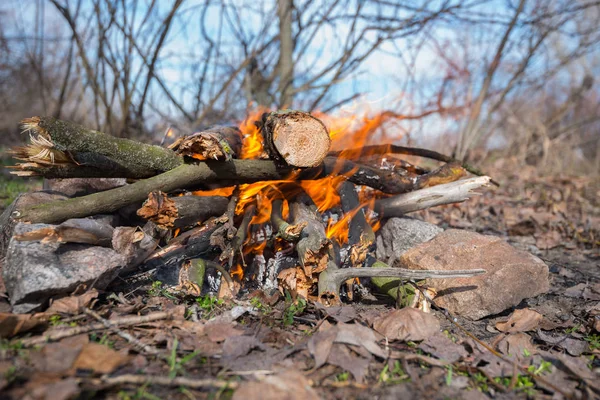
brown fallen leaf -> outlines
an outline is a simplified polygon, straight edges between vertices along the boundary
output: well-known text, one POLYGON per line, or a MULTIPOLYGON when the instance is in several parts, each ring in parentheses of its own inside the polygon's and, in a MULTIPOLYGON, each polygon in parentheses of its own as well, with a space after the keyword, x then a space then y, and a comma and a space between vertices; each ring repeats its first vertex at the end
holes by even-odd
POLYGON ((35 328, 42 328, 47 326, 48 320, 51 314, 47 313, 29 314, 0 313, 0 338, 9 338, 14 336, 31 330, 35 328))
POLYGON ((415 341, 420 341, 428 338, 436 333, 440 331, 440 324, 437 318, 430 314, 414 308, 405 308, 398 310, 394 310, 376 319, 373 323, 373 328, 378 332, 386 337, 390 340, 415 341))
POLYGON ((532 341, 531 337, 525 333, 520 332, 505 336, 499 341, 496 347, 502 354, 515 357, 518 362, 522 362, 526 354, 532 355, 537 353, 537 350, 532 341))
POLYGON ((316 301, 314 304, 316 308, 324 312, 328 316, 334 319, 339 322, 347 323, 352 321, 358 319, 358 315, 354 307, 349 306, 345 306, 327 307, 322 304, 316 301))
POLYGON ((83 308, 88 307, 93 300, 97 298, 99 293, 96 289, 92 289, 80 295, 61 298, 52 302, 50 306, 46 312, 52 314, 60 313, 67 314, 77 314, 82 312, 83 308))
POLYGON ((578 356, 589 350, 589 346, 587 342, 569 337, 569 335, 560 335, 555 337, 538 329, 537 334, 538 339, 550 345, 559 346, 566 350, 570 354, 574 356, 578 356))
POLYGON ((89 343, 89 339, 87 335, 79 335, 74 337, 65 339, 60 342, 47 344, 44 346, 40 352, 33 352, 31 355, 31 363, 34 367, 36 372, 42 374, 67 375, 72 371, 72 367, 84 346, 89 343))
POLYGON ((263 351, 266 349, 265 345, 254 336, 230 336, 224 341, 223 346, 223 358, 235 359, 239 357, 243 356, 249 353, 254 349, 258 349, 263 351))
POLYGON ((462 345, 455 343, 442 333, 441 332, 437 332, 425 339, 418 347, 420 349, 434 356, 439 359, 453 363, 467 356, 469 354, 462 345))
POLYGON ((316 400, 321 399, 311 386, 309 381, 300 372, 288 370, 278 374, 264 377, 261 381, 255 381, 243 383, 233 394, 232 400, 250 400, 254 399, 269 400, 278 400, 282 399, 295 400, 316 400))
POLYGON ((96 343, 87 343, 82 349, 72 366, 74 371, 81 370, 89 370, 99 374, 108 374, 113 372, 120 366, 125 364, 129 359, 129 357, 106 346, 96 343))
POLYGON ((339 323, 333 326, 329 326, 324 323, 319 331, 311 337, 308 343, 308 349, 315 360, 315 369, 319 368, 329 361, 334 343, 341 343, 349 345, 357 346, 356 353, 362 353, 361 349, 364 349, 364 355, 370 354, 382 358, 386 358, 388 353, 379 346, 378 342, 381 338, 376 332, 369 328, 358 324, 349 324, 339 323))
POLYGON ((357 355, 350 350, 348 345, 342 344, 334 344, 327 360, 329 364, 337 366, 351 373, 357 383, 363 383, 369 367, 372 357, 368 357, 368 358, 357 355))
POLYGON ((68 378, 63 380, 57 380, 55 379, 47 381, 38 379, 33 380, 29 382, 26 388, 27 396, 22 399, 26 400, 32 399, 57 400, 67 400, 77 398, 77 396, 80 392, 78 379, 73 378, 68 378))
POLYGON ((525 308, 523 309, 515 310, 506 321, 500 321, 495 324, 496 329, 502 332, 513 333, 531 331, 537 329, 544 317, 539 313, 533 310, 525 308))

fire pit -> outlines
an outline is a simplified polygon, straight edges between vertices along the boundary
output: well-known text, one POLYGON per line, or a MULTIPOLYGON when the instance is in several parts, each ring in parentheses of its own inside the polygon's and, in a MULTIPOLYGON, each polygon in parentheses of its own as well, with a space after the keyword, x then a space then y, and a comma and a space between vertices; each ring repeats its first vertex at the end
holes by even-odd
MULTIPOLYGON (((292 295, 315 299, 327 305, 339 304, 342 299, 352 300, 361 278, 389 276, 410 279, 466 277, 481 274, 484 270, 448 271, 416 271, 383 264, 374 257, 375 235, 383 219, 434 206, 464 201, 491 180, 467 164, 429 150, 376 143, 382 139, 372 134, 387 118, 384 113, 355 127, 356 121, 338 120, 291 110, 252 115, 238 127, 216 127, 179 138, 167 148, 114 137, 68 122, 46 117, 27 118, 22 124, 31 137, 31 144, 13 150, 14 157, 22 161, 12 172, 22 176, 41 176, 50 180, 50 188, 65 192, 65 182, 89 182, 102 178, 118 178, 108 190, 87 190, 87 195, 34 204, 17 200, 9 210, 11 216, 5 222, 5 241, 53 243, 112 251, 108 254, 93 253, 98 263, 119 255, 114 268, 101 282, 105 286, 118 275, 155 269, 157 278, 197 295, 206 290, 218 291, 220 296, 233 296, 256 289, 279 289, 292 295), (432 172, 400 159, 398 155, 426 157, 445 163, 432 172), (41 224, 18 228, 12 235, 13 226, 25 223, 41 224), (479 176, 462 180, 470 172, 479 176)), ((7 283, 13 306, 27 302, 27 311, 43 304, 48 298, 65 294, 58 291, 27 292, 17 281, 7 283)), ((8 252, 6 269, 19 268, 25 252, 22 247, 8 252)), ((91 276, 78 283, 99 285, 99 279, 91 276)), ((35 248, 34 252, 55 252, 56 248, 35 248)))

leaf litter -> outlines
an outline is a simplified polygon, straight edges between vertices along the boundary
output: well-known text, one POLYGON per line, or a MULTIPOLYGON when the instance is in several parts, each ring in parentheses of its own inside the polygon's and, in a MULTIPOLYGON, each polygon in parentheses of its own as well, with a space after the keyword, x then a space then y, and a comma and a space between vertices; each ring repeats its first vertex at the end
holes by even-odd
POLYGON ((412 308, 398 309, 383 298, 328 308, 309 301, 305 306, 290 310, 290 303, 276 293, 259 291, 242 299, 211 300, 182 293, 165 293, 150 281, 124 281, 122 292, 103 292, 81 288, 69 297, 53 300, 46 312, 34 314, 0 313, 0 388, 4 398, 67 399, 91 397, 126 398, 173 398, 296 399, 377 397, 390 398, 484 398, 541 397, 572 398, 600 396, 600 365, 600 276, 598 272, 600 211, 581 194, 586 182, 576 179, 539 178, 522 170, 518 179, 514 178, 491 195, 486 193, 460 206, 446 206, 417 213, 420 218, 445 227, 463 227, 481 232, 505 235, 511 244, 540 256, 551 268, 551 292, 522 302, 517 308, 475 322, 434 309, 430 314, 412 308), (538 196, 542 189, 551 191, 549 196, 538 196), (99 319, 85 310, 93 310, 99 319))

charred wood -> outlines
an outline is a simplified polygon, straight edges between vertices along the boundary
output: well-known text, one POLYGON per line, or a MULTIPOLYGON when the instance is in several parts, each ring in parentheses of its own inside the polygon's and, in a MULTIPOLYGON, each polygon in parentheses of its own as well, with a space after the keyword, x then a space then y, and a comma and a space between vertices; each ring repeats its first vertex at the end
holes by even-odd
POLYGON ((189 259, 200 258, 211 252, 214 248, 211 244, 210 239, 211 235, 218 227, 222 222, 217 219, 211 219, 201 226, 192 229, 172 240, 164 247, 150 255, 145 261, 142 270, 148 270, 162 266, 167 267, 171 267, 189 259))
POLYGON ((296 250, 305 275, 309 278, 325 269, 329 260, 329 255, 331 243, 327 237, 322 219, 311 199, 306 194, 302 194, 289 204, 290 212, 295 225, 303 223, 307 224, 303 229, 299 240, 296 245, 296 250))
POLYGON ((168 147, 180 155, 197 158, 199 155, 205 159, 224 160, 230 161, 233 158, 238 158, 242 148, 242 133, 237 127, 218 126, 180 138, 168 147))
POLYGON ((380 145, 373 145, 365 146, 360 149, 355 149, 329 152, 328 156, 339 156, 343 153, 353 155, 355 159, 360 159, 367 154, 402 154, 428 158, 447 163, 458 163, 467 171, 479 176, 485 175, 481 170, 467 163, 446 155, 427 149, 400 146, 389 144, 382 144, 380 145))

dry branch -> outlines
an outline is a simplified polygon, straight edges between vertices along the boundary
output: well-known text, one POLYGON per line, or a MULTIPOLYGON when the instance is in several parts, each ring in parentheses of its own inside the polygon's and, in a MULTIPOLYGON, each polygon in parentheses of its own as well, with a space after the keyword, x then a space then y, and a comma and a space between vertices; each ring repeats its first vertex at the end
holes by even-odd
POLYGON ((194 389, 212 388, 219 389, 236 389, 240 385, 236 382, 230 382, 213 379, 197 379, 181 377, 170 378, 165 376, 139 375, 128 374, 112 377, 107 377, 92 380, 91 383, 104 386, 115 386, 127 384, 132 384, 137 386, 150 385, 156 385, 174 387, 184 387, 194 389))
POLYGON ((331 243, 326 235, 322 219, 318 212, 316 207, 310 198, 302 192, 294 201, 290 202, 290 214, 292 217, 295 225, 306 224, 302 231, 300 240, 297 242, 296 247, 300 263, 304 270, 304 274, 310 278, 315 273, 321 272, 326 268, 329 261, 329 251, 331 247, 331 243))
POLYGON ((319 300, 330 305, 340 304, 339 291, 341 284, 351 278, 380 277, 389 277, 416 280, 421 280, 431 278, 439 279, 471 277, 483 274, 487 271, 482 269, 462 270, 444 271, 446 270, 413 270, 401 268, 391 268, 378 260, 371 268, 349 268, 339 269, 334 264, 330 263, 327 269, 319 275, 318 286, 319 300))
POLYGON ((229 177, 244 182, 252 182, 277 178, 281 179, 281 173, 272 161, 254 160, 234 160, 230 163, 225 163, 214 161, 208 161, 195 165, 189 164, 183 165, 159 175, 128 185, 103 192, 68 200, 53 202, 18 210, 12 217, 26 221, 44 223, 52 223, 61 222, 67 219, 117 211, 121 208, 131 204, 145 200, 150 192, 155 191, 169 192, 175 190, 209 182, 214 182, 229 177))
POLYGON ((283 199, 275 199, 272 203, 271 222, 273 229, 277 236, 285 240, 290 241, 297 241, 300 237, 302 231, 307 224, 303 222, 294 225, 289 223, 284 219, 282 215, 283 203, 283 199))
POLYGON ((490 184, 491 178, 487 176, 481 176, 457 181, 402 194, 388 198, 376 200, 374 210, 386 217, 396 217, 401 216, 407 213, 441 205, 462 202, 478 194, 475 190, 490 184))
POLYGON ((326 156, 330 146, 331 140, 324 124, 318 119, 307 113, 293 110, 282 110, 263 115, 261 131, 264 138, 265 149, 271 158, 283 164, 299 167, 314 167, 319 165, 326 156))
MULTIPOLYGON (((159 175, 118 188, 73 199, 43 204, 28 208, 19 209, 12 217, 25 221, 41 223, 58 223, 70 218, 84 217, 97 214, 114 212, 130 204, 144 201, 150 192, 155 191, 167 192, 213 182, 240 183, 285 179, 292 170, 278 167, 272 160, 233 160, 228 163, 209 161, 183 165, 159 175)), ((439 170, 422 176, 416 182, 408 178, 398 176, 392 181, 393 187, 387 187, 389 193, 401 193, 416 189, 420 185, 428 182, 439 174, 446 176, 446 165, 439 170)), ((369 175, 364 174, 361 169, 355 171, 347 178, 354 183, 372 185, 380 189, 380 183, 386 183, 389 172, 372 169, 369 175)), ((303 170, 295 179, 319 179, 337 171, 334 160, 326 160, 325 166, 303 170)), ((356 165, 351 164, 350 173, 356 165)), ((458 179, 459 174, 453 176, 458 179)))
POLYGON ((201 226, 188 231, 174 239, 165 247, 154 253, 145 260, 143 268, 147 270, 161 266, 175 265, 185 260, 196 258, 201 258, 213 248, 211 244, 211 236, 221 223, 218 219, 212 219, 201 226))

